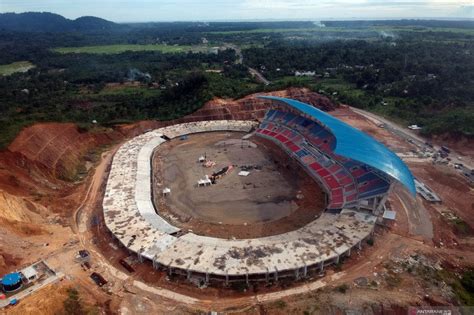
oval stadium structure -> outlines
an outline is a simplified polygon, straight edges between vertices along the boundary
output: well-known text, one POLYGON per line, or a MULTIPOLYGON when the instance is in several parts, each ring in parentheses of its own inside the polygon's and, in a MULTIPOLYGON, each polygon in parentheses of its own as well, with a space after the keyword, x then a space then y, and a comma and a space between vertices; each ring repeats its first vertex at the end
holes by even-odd
POLYGON ((314 107, 292 99, 264 96, 272 102, 262 121, 221 120, 193 122, 174 125, 154 130, 133 138, 121 146, 114 157, 107 183, 103 204, 104 220, 108 229, 119 242, 142 261, 149 260, 155 268, 202 283, 225 282, 277 281, 284 278, 297 280, 306 277, 312 272, 320 272, 329 264, 338 263, 342 257, 349 256, 353 250, 360 250, 364 240, 371 237, 377 220, 384 211, 384 205, 394 183, 400 183, 414 195, 415 191, 413 176, 401 159, 389 149, 366 134, 314 107), (214 131, 232 131, 245 132, 274 142, 302 167, 324 190, 326 197, 326 210, 316 219, 302 227, 282 234, 250 239, 227 239, 205 236, 182 230, 163 218, 152 200, 152 157, 155 149, 165 142, 186 135, 214 131))

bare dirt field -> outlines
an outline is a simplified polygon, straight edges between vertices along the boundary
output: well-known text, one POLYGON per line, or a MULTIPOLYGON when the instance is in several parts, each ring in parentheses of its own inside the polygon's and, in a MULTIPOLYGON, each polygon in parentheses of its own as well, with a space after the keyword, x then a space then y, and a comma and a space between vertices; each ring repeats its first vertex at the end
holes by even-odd
POLYGON ((155 173, 154 177, 155 203, 161 214, 183 229, 192 229, 194 233, 223 237, 247 238, 278 234, 299 228, 317 217, 324 207, 324 195, 319 186, 300 169, 296 162, 290 161, 288 155, 272 143, 256 137, 246 140, 241 140, 243 133, 214 132, 210 133, 190 135, 186 140, 175 139, 160 146, 155 153, 153 164, 155 173), (229 167, 231 171, 216 180, 215 184, 202 187, 197 187, 197 181, 211 175, 225 167, 229 167), (213 167, 206 167, 197 160, 202 156, 215 163, 213 167), (250 168, 248 176, 239 176, 238 173, 246 167, 250 168), (164 187, 170 187, 171 195, 163 196, 161 192, 164 187))

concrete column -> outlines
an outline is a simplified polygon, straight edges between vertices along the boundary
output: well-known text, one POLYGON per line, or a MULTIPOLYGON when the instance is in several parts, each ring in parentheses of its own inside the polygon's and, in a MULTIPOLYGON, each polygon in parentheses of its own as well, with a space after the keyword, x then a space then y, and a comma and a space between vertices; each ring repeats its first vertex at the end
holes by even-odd
POLYGON ((347 252, 347 256, 350 257, 351 255, 351 248, 349 248, 349 250, 347 252))
POLYGON ((305 262, 304 267, 303 276, 306 277, 307 275, 307 266, 305 262))
POLYGON ((389 193, 392 189, 391 187, 392 187, 391 185, 389 191, 388 191, 384 196, 381 200, 377 207, 376 212, 377 214, 381 213, 382 210, 388 198, 389 193))
POLYGON ((225 283, 227 286, 229 283, 229 277, 227 271, 226 272, 225 280, 226 278, 225 283))
POLYGON ((295 271, 295 279, 298 280, 299 278, 299 268, 296 268, 295 271))
POLYGON ((324 262, 323 260, 320 264, 320 272, 323 272, 324 270, 324 262))
POLYGON ((209 274, 207 271, 205 275, 205 281, 207 285, 209 282, 209 274))
POLYGON ((188 268, 187 273, 187 280, 190 280, 191 278, 192 273, 188 268))
POLYGON ((336 260, 335 258, 335 263, 338 264, 340 260, 340 255, 337 255, 336 260))
POLYGON ((247 287, 249 284, 249 276, 247 272, 246 274, 246 281, 247 287))
POLYGON ((362 241, 359 241, 357 246, 360 251, 362 248, 362 241))
POLYGON ((278 270, 276 266, 275 268, 275 274, 274 272, 275 277, 275 281, 278 281, 278 270))
POLYGON ((265 280, 267 284, 269 281, 269 271, 267 266, 266 270, 267 269, 266 275, 265 276, 265 280))

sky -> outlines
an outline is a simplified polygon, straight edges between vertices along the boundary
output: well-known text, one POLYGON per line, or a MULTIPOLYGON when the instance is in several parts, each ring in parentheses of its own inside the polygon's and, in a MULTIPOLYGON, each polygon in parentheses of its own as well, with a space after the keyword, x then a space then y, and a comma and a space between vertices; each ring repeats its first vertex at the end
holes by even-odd
POLYGON ((439 0, 0 0, 0 12, 53 12, 72 19, 82 16, 95 16, 118 22, 182 21, 258 20, 313 20, 336 19, 384 19, 413 18, 474 18, 474 4, 472 0, 467 1, 439 0))

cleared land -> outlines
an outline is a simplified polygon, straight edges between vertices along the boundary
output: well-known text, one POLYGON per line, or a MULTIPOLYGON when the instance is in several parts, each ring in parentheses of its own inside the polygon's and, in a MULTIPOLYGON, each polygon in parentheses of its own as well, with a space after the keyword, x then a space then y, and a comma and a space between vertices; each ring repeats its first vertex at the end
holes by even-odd
POLYGON ((117 54, 129 51, 157 51, 165 53, 178 53, 191 51, 202 52, 206 51, 207 47, 203 46, 199 46, 173 45, 172 46, 160 44, 137 45, 129 44, 119 44, 115 45, 106 45, 92 46, 70 47, 62 47, 54 48, 53 51, 64 54, 73 53, 103 54, 117 54))
MULTIPOLYGON (((391 229, 384 228, 376 233, 374 246, 364 246, 362 254, 355 252, 342 266, 343 270, 328 268, 324 277, 318 280, 312 279, 305 283, 283 283, 270 286, 261 286, 248 290, 211 287, 199 289, 178 278, 169 277, 165 272, 154 270, 150 264, 133 263, 136 273, 128 274, 119 261, 131 254, 123 248, 119 248, 103 224, 92 228, 89 223, 101 216, 102 208, 98 206, 103 196, 108 167, 113 151, 112 149, 99 164, 91 178, 74 187, 73 194, 64 188, 58 191, 72 201, 64 206, 65 200, 44 190, 40 184, 47 183, 47 179, 37 174, 39 181, 29 179, 20 172, 13 173, 20 182, 14 189, 15 194, 21 194, 20 187, 30 187, 44 194, 44 202, 49 207, 40 213, 45 216, 61 202, 64 209, 76 209, 89 191, 81 206, 80 223, 77 234, 72 234, 70 228, 55 222, 41 225, 47 232, 25 234, 27 229, 35 228, 40 221, 34 217, 33 224, 25 221, 11 221, 0 226, 0 235, 3 241, 0 256, 6 263, 2 274, 13 271, 28 262, 49 256, 48 261, 54 269, 63 271, 68 277, 55 286, 50 286, 23 300, 16 306, 8 310, 11 314, 56 313, 62 310, 68 286, 78 287, 83 301, 114 313, 120 312, 141 313, 194 314, 211 310, 241 314, 302 314, 328 314, 337 310, 357 310, 362 313, 372 309, 374 313, 391 306, 400 312, 404 305, 424 305, 430 301, 446 303, 447 282, 438 280, 439 273, 459 286, 459 274, 447 266, 468 266, 474 261, 472 236, 453 234, 451 225, 446 223, 436 208, 448 208, 468 221, 472 216, 471 206, 474 202, 474 190, 468 191, 464 184, 461 191, 457 188, 464 182, 461 176, 451 172, 438 172, 446 167, 419 160, 417 166, 409 165, 418 177, 431 186, 443 199, 443 205, 426 206, 433 222, 435 234, 432 241, 421 242, 417 234, 408 233, 409 219, 401 205, 393 202, 397 215, 397 220, 391 229), (92 255, 92 269, 86 271, 73 261, 79 249, 88 249, 92 255), (94 285, 88 277, 92 271, 101 273, 111 284, 106 291, 94 285), (434 274, 427 268, 423 257, 429 257, 435 266, 442 260, 446 267, 434 274), (347 287, 347 292, 343 293, 339 290, 343 286, 347 287), (360 284, 362 280, 366 281, 367 285, 360 284), (431 296, 428 301, 425 294, 431 296)), ((404 152, 415 148, 370 121, 346 108, 338 112, 337 116, 395 147, 405 146, 404 152)), ((39 128, 27 146, 42 156, 53 148, 61 148, 58 138, 39 128), (45 147, 36 143, 47 134, 50 145, 45 147)), ((3 187, 10 187, 10 171, 15 172, 15 167, 0 168, 0 181, 3 187)), ((71 144, 77 143, 77 139, 69 135, 71 144)), ((11 212, 11 201, 3 208, 11 212)), ((69 213, 60 213, 66 220, 70 219, 69 213)), ((0 156, 4 157, 9 153, 5 150, 0 156)), ((77 150, 67 150, 68 155, 77 150)), ((240 226, 241 230, 253 228, 240 226)))
POLYGON ((270 143, 254 137, 250 142, 240 140, 244 133, 214 132, 211 133, 191 135, 188 139, 183 141, 176 139, 160 146, 155 155, 154 164, 155 179, 154 177, 155 202, 160 210, 164 209, 170 219, 175 218, 176 224, 184 229, 188 228, 199 234, 226 237, 254 237, 277 234, 296 229, 313 220, 324 207, 324 197, 320 188, 307 175, 295 176, 300 166, 290 163, 285 152, 270 143), (218 180, 216 184, 206 187, 197 187, 197 181, 229 165, 234 166, 231 171, 218 180), (199 157, 206 155, 208 159, 216 162, 215 167, 207 168, 197 161, 199 157), (256 166, 247 177, 237 176, 242 166, 256 166), (164 197, 160 195, 162 187, 170 187, 172 192, 170 196, 164 197))
POLYGON ((35 67, 35 65, 28 61, 18 61, 20 62, 15 62, 10 64, 0 65, 0 75, 6 76, 19 72, 25 72, 35 67))

